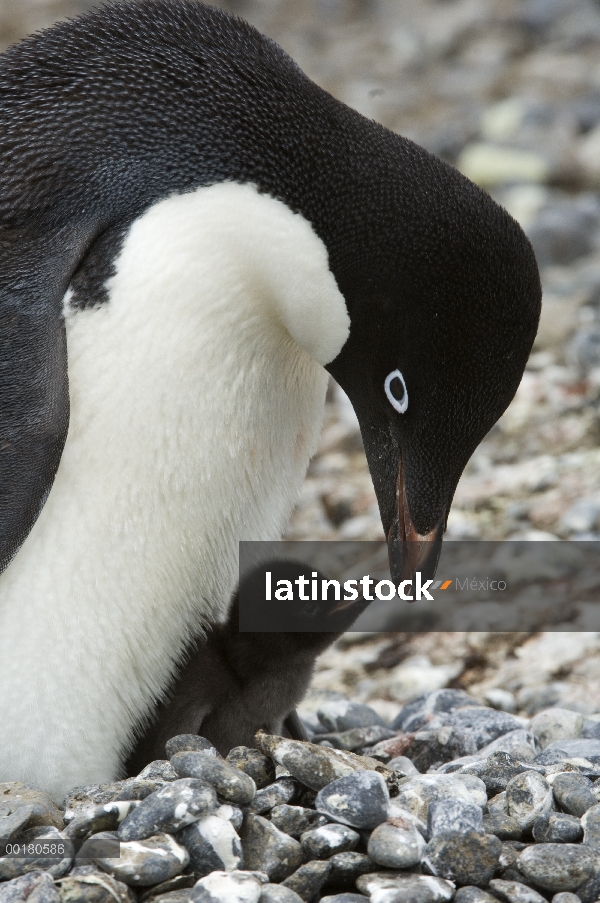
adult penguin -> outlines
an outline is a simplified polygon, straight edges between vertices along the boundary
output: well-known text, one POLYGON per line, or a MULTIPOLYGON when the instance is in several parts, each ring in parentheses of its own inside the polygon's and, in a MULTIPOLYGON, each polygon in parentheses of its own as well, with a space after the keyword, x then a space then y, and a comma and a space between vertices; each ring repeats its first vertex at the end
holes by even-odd
POLYGON ((5 53, 0 62, 0 559, 0 780, 23 780, 45 787, 59 800, 69 787, 117 777, 134 736, 171 680, 189 639, 223 617, 236 582, 238 540, 279 538, 317 443, 328 370, 349 394, 359 420, 395 575, 428 563, 426 551, 401 564, 402 541, 440 538, 459 476, 473 450, 513 398, 534 338, 540 309, 540 284, 532 249, 518 225, 489 197, 447 164, 343 105, 312 83, 279 47, 239 19, 190 0, 120 2, 28 38, 5 53))

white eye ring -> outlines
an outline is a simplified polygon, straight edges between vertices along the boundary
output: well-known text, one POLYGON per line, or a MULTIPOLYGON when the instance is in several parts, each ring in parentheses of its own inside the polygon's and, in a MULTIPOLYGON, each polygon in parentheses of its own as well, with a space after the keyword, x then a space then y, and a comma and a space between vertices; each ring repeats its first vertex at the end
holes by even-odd
POLYGON ((408 407, 408 394, 406 384, 402 373, 397 369, 393 371, 386 377, 384 386, 387 397, 392 406, 401 414, 405 413, 408 407), (401 399, 399 400, 392 394, 390 386, 394 379, 398 379, 401 381, 404 393, 401 399))

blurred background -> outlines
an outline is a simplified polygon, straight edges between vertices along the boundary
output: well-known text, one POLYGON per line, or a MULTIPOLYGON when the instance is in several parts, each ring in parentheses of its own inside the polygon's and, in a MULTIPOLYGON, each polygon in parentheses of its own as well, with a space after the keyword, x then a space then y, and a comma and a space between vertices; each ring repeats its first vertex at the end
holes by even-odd
MULTIPOLYGON (((224 0, 216 5, 242 16, 283 46, 313 80, 344 102, 444 158, 489 191, 520 222, 533 243, 542 275, 545 303, 538 337, 516 399, 476 452, 459 484, 448 526, 449 538, 600 539, 600 0, 224 0)), ((488 703, 531 714, 552 704, 596 712, 600 695, 600 637, 581 631, 561 634, 498 633, 349 635, 321 658, 314 683, 315 696, 340 692, 367 701, 389 718, 413 695, 446 686, 462 687, 488 703)), ((293 539, 382 539, 381 524, 355 418, 346 397, 333 384, 329 391, 323 435, 287 535, 293 539)), ((97 6, 92 0, 0 0, 0 50, 30 32, 97 6)))

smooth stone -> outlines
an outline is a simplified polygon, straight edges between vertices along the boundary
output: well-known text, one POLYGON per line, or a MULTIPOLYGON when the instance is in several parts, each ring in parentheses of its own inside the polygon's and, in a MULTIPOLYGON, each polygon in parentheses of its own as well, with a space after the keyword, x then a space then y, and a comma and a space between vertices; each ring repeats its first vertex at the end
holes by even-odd
POLYGON ((335 853, 353 851, 358 845, 360 841, 360 835, 346 825, 336 824, 329 824, 304 832, 300 839, 303 854, 307 860, 313 860, 326 859, 335 853))
POLYGON ((118 836, 122 841, 141 840, 160 833, 175 833, 197 820, 211 813, 217 806, 217 798, 213 787, 203 781, 192 778, 186 778, 172 782, 144 799, 138 806, 129 813, 118 828, 118 836))
POLYGON ((137 807, 141 805, 140 801, 125 802, 121 801, 95 806, 82 812, 70 821, 63 832, 76 843, 84 841, 97 832, 116 830, 125 818, 137 807))
POLYGON ((592 766, 600 766, 600 739, 571 739, 552 741, 540 755, 536 757, 536 763, 545 764, 551 764, 566 760, 581 760, 589 762, 592 766))
POLYGON ((475 775, 484 782, 488 795, 493 796, 505 790, 509 781, 518 774, 524 773, 528 770, 525 766, 513 759, 510 754, 501 751, 492 754, 482 762, 469 764, 463 767, 459 773, 465 774, 469 773, 475 775))
POLYGON ((339 894, 329 895, 322 897, 320 903, 365 903, 369 899, 362 894, 350 893, 341 893, 339 894))
POLYGON ((376 772, 364 770, 355 772, 332 782, 318 793, 315 803, 316 810, 334 820, 358 828, 373 828, 387 819, 388 804, 390 800, 388 788, 382 776, 376 772))
POLYGON ((242 832, 242 843, 246 868, 265 872, 273 883, 282 881, 298 868, 302 861, 302 851, 300 843, 278 829, 270 822, 261 816, 249 814, 245 820, 242 832))
POLYGON ((509 815, 515 819, 521 828, 525 830, 531 828, 537 817, 550 811, 553 800, 552 789, 549 783, 535 771, 529 771, 517 775, 508 782, 506 789, 506 802, 509 815))
POLYGON ((473 803, 467 803, 462 800, 448 798, 433 801, 428 808, 428 814, 427 829, 429 838, 433 838, 439 833, 451 831, 472 831, 483 833, 483 813, 481 807, 473 803))
POLYGON ((551 813, 538 817, 534 822, 532 831, 534 839, 537 843, 575 843, 580 842, 583 836, 583 829, 579 819, 571 815, 560 813, 551 813))
POLYGON ((302 898, 292 889, 280 884, 267 884, 263 889, 258 903, 302 903, 302 898))
POLYGON ((436 730, 421 730, 415 734, 410 750, 410 756, 417 770, 423 774, 431 768, 436 767, 460 757, 472 755, 477 751, 477 745, 471 733, 467 730, 457 730, 449 726, 443 726, 436 730))
POLYGON ((447 724, 457 730, 468 732, 472 738, 478 751, 479 750, 506 733, 523 728, 520 722, 513 716, 505 712, 485 707, 475 707, 471 706, 464 709, 456 710, 448 716, 447 724))
POLYGON ((74 867, 68 874, 58 880, 61 903, 116 903, 134 903, 136 896, 127 885, 92 865, 74 867))
POLYGON ((423 821, 427 821, 429 803, 436 800, 446 798, 455 798, 467 803, 474 802, 483 808, 487 802, 487 795, 484 783, 473 775, 440 774, 417 775, 401 782, 398 794, 394 799, 397 804, 407 809, 423 821))
POLYGON ((144 767, 137 777, 138 780, 149 780, 172 781, 177 780, 178 776, 171 765, 168 759, 162 760, 154 760, 144 767))
POLYGON ((509 815, 498 812, 483 814, 483 828, 486 833, 493 834, 503 841, 510 840, 520 840, 523 835, 523 831, 516 820, 509 815))
POLYGON ((413 762, 407 756, 396 756, 388 761, 386 764, 388 768, 396 772, 402 776, 407 776, 419 773, 413 762))
POLYGON ((139 801, 164 786, 165 781, 133 778, 125 781, 118 781, 102 784, 74 788, 67 796, 65 802, 66 809, 64 815, 65 822, 68 823, 80 815, 95 807, 104 805, 115 801, 124 802, 139 801))
POLYGON ((487 757, 499 752, 503 752, 507 753, 515 760, 519 762, 529 762, 533 760, 538 752, 534 735, 530 732, 523 729, 519 728, 502 735, 479 750, 481 756, 487 757))
POLYGON ((31 805, 19 805, 12 814, 0 817, 0 842, 8 841, 28 826, 35 808, 31 805))
POLYGON ((583 775, 572 773, 564 773, 556 776, 552 783, 552 788, 555 800, 562 810, 573 816, 581 817, 589 809, 596 804, 596 798, 591 789, 591 781, 583 775))
POLYGON ((239 769, 248 775, 253 779, 258 790, 259 790, 274 782, 276 778, 275 768, 271 759, 267 756, 255 749, 242 746, 238 746, 230 750, 226 758, 227 763, 239 769))
POLYGON ((230 822, 237 832, 241 827, 243 822, 244 814, 241 808, 228 804, 222 804, 215 810, 213 814, 220 818, 230 822))
POLYGON ((292 800, 297 793, 298 789, 296 781, 291 778, 283 778, 258 791, 249 806, 249 811, 261 815, 271 810, 276 806, 288 803, 292 800))
POLYGON ((455 889, 454 883, 433 876, 419 875, 407 873, 386 873, 376 872, 359 877, 356 881, 356 885, 359 891, 363 891, 373 901, 389 901, 395 903, 443 903, 452 899, 455 889), (390 891, 389 895, 383 892, 390 891))
POLYGON ((165 748, 166 757, 170 760, 174 755, 180 752, 195 751, 203 751, 214 756, 218 756, 217 750, 207 739, 198 735, 187 734, 179 735, 172 738, 166 743, 165 748))
POLYGON ((584 721, 583 715, 566 709, 555 708, 544 710, 536 714, 531 721, 530 729, 544 750, 550 743, 561 740, 568 740, 576 738, 580 735, 584 721))
POLYGON ((21 782, 6 782, 0 784, 0 817, 10 816, 23 806, 32 807, 33 811, 29 818, 28 827, 51 826, 61 830, 64 825, 63 814, 49 795, 45 791, 25 784, 21 782))
POLYGON ((562 892, 553 896, 551 903, 581 903, 581 900, 579 896, 570 892, 562 892))
POLYGON ((592 876, 597 864, 597 855, 583 844, 549 844, 545 843, 529 847, 522 852, 518 861, 518 869, 537 886, 552 892, 574 890, 592 876))
POLYGON ((484 834, 471 830, 439 832, 428 844, 420 861, 432 875, 454 881, 460 885, 470 885, 485 886, 493 876, 497 868, 502 850, 502 842, 495 835, 484 834))
POLYGON ((238 870, 230 872, 215 871, 199 880, 191 890, 190 899, 191 903, 258 903, 262 893, 263 887, 267 882, 267 876, 259 872, 238 870))
POLYGON ((171 891, 166 893, 153 896, 150 899, 151 903, 190 903, 190 892, 187 890, 177 890, 175 891, 171 891))
POLYGON ((317 710, 317 716, 322 725, 330 732, 342 732, 357 728, 376 726, 386 727, 385 723, 381 717, 369 706, 352 702, 348 700, 329 700, 323 702, 317 710))
POLYGON ((468 695, 465 691, 452 689, 444 689, 424 694, 405 704, 392 723, 390 728, 407 732, 414 732, 425 726, 434 714, 441 713, 450 713, 458 708, 468 706, 480 707, 480 703, 468 695))
POLYGON ((328 741, 334 748, 352 751, 365 749, 369 749, 375 745, 385 740, 389 740, 395 737, 396 733, 386 726, 380 725, 374 725, 366 727, 354 728, 349 731, 320 734, 318 738, 319 742, 328 741))
POLYGON ((499 879, 494 879, 490 881, 490 888, 494 893, 503 903, 548 903, 537 891, 522 883, 517 881, 510 881, 499 879))
POLYGON ((231 822, 214 815, 209 815, 184 828, 178 835, 178 842, 186 848, 190 857, 190 864, 197 877, 202 877, 213 871, 225 871, 240 870, 244 867, 242 846, 241 841, 231 822))
POLYGON ((498 903, 498 898, 490 894, 478 887, 472 886, 465 886, 458 889, 453 899, 453 903, 498 903))
POLYGON ((114 782, 114 791, 110 800, 105 800, 105 802, 114 801, 121 801, 142 800, 164 786, 165 782, 161 780, 156 780, 133 778, 119 782, 114 782))
MULTIPOLYGON (((162 882, 181 873, 188 866, 190 856, 187 850, 175 841, 171 834, 163 833, 146 839, 120 843, 120 858, 97 857, 93 860, 102 869, 117 879, 133 887, 140 886, 145 887, 162 882)), ((103 837, 100 833, 96 838, 103 837)))
POLYGON ((577 896, 581 898, 581 903, 596 903, 600 898, 600 870, 596 871, 593 876, 577 888, 577 896))
POLYGON ((271 810, 270 820, 280 830, 298 840, 302 834, 313 829, 328 824, 327 818, 311 809, 299 806, 282 805, 278 805, 271 810))
POLYGON ((61 899, 59 892, 54 883, 52 878, 47 872, 36 870, 0 884, 0 903, 24 903, 29 900, 33 903, 60 903, 61 899))
POLYGON ((346 852, 344 853, 334 854, 329 861, 332 867, 332 870, 329 877, 329 883, 337 887, 354 887, 356 879, 365 874, 377 871, 380 867, 366 854, 354 852, 346 852))
POLYGON ((286 770, 301 783, 312 790, 319 791, 336 779, 352 774, 358 770, 374 770, 397 783, 397 777, 376 760, 347 751, 337 750, 302 741, 298 741, 258 732, 254 738, 258 748, 286 770))
POLYGON ((308 903, 316 898, 326 881, 331 871, 331 866, 329 862, 325 861, 310 861, 300 866, 295 872, 282 882, 283 886, 292 890, 308 903))
POLYGON ((516 700, 514 694, 501 688, 491 688, 485 692, 484 696, 487 703, 494 708, 513 714, 516 709, 516 700))
POLYGON ((41 870, 46 871, 53 877, 58 878, 65 874, 71 867, 73 860, 73 851, 72 844, 63 832, 59 832, 56 827, 49 825, 28 828, 14 838, 12 842, 20 845, 33 843, 37 844, 41 843, 56 844, 59 857, 41 854, 27 857, 0 856, 0 881, 16 878, 31 872, 41 870), (64 857, 59 849, 64 846, 64 857))
POLYGON ((367 851, 370 858, 380 866, 396 869, 409 868, 417 864, 420 860, 426 845, 424 839, 414 825, 406 818, 394 818, 387 821, 375 828, 369 837, 367 851))
POLYGON ((423 838, 427 839, 427 823, 421 819, 408 809, 400 804, 402 803, 396 798, 390 800, 387 813, 388 821, 398 818, 404 820, 408 820, 417 830, 423 838))
POLYGON ((141 891, 138 898, 140 903, 145 903, 149 900, 158 895, 169 893, 176 891, 180 892, 187 891, 193 887, 197 880, 192 874, 182 874, 149 888, 145 891, 141 891))
POLYGON ((585 812, 581 819, 581 824, 584 830, 584 837, 583 842, 594 847, 600 848, 600 803, 597 803, 585 812))
POLYGON ((183 751, 175 754, 171 759, 171 763, 176 772, 182 777, 190 777, 205 781, 214 788, 219 797, 229 802, 242 805, 252 801, 256 793, 256 785, 250 776, 222 760, 200 751, 183 751))

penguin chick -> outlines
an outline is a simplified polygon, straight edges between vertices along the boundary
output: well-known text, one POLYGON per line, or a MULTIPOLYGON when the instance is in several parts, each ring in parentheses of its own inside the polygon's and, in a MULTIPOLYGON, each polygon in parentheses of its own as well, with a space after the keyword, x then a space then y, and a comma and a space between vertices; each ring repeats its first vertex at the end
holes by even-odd
MULTIPOLYGON (((260 566, 243 579, 232 600, 227 622, 211 629, 204 639, 197 641, 167 698, 158 705, 152 722, 131 753, 126 766, 128 776, 138 774, 151 760, 165 757, 165 744, 171 737, 185 733, 202 734, 224 755, 237 745, 252 746, 255 733, 261 728, 270 733, 281 734, 283 726, 293 739, 308 739, 294 708, 305 695, 311 679, 316 658, 352 625, 369 603, 361 597, 353 601, 316 601, 295 599, 289 602, 265 599, 265 570, 271 571, 274 586, 279 579, 293 580, 312 571, 310 566, 290 561, 273 561, 260 566), (270 632, 241 632, 240 627, 240 595, 244 612, 244 623, 271 624, 270 632)), ((319 585, 323 575, 316 571, 319 585)))

